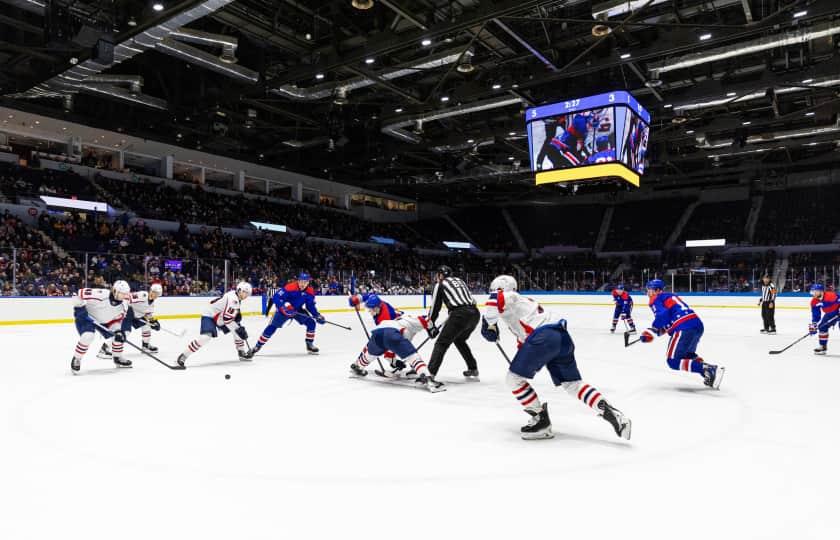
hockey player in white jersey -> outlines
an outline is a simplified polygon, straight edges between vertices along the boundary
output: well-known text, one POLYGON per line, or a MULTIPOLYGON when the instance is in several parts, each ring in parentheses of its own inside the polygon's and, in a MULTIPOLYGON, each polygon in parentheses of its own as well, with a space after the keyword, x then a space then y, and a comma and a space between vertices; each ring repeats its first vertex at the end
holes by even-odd
POLYGON ((113 362, 119 367, 132 367, 131 361, 122 358, 123 350, 126 339, 125 333, 126 329, 125 321, 130 295, 130 288, 127 282, 119 280, 112 285, 111 289, 80 289, 72 298, 74 309, 74 318, 79 337, 71 363, 72 373, 77 373, 80 369, 82 358, 88 350, 95 337, 95 332, 99 332, 107 339, 113 338, 112 355, 113 362))
POLYGON ((566 321, 547 310, 534 300, 518 294, 516 281, 512 276, 500 275, 493 280, 482 323, 481 333, 488 341, 496 342, 499 336, 498 321, 503 320, 517 339, 518 351, 511 363, 506 380, 514 396, 532 418, 530 422, 521 428, 522 438, 527 440, 553 437, 546 403, 541 403, 536 392, 529 382, 541 368, 546 367, 555 385, 561 386, 571 395, 591 408, 612 425, 618 436, 629 440, 631 431, 631 421, 609 404, 596 388, 582 381, 574 355, 574 344, 567 330, 566 321))
POLYGON ((229 291, 222 296, 216 298, 208 303, 202 311, 200 330, 200 335, 191 341, 181 355, 177 358, 177 362, 181 367, 185 367, 185 362, 190 355, 196 352, 211 339, 218 337, 218 330, 225 334, 233 331, 235 335, 234 341, 240 360, 247 361, 251 359, 249 355, 250 351, 246 349, 247 331, 241 324, 241 303, 252 294, 252 288, 249 283, 243 281, 238 284, 235 290, 229 291))
POLYGON ((161 284, 155 283, 150 286, 148 291, 138 291, 131 294, 129 305, 129 317, 132 327, 136 329, 141 329, 142 349, 148 352, 154 353, 158 351, 158 347, 151 345, 151 331, 160 331, 160 324, 158 320, 154 318, 154 303, 156 299, 163 295, 163 290, 161 284))

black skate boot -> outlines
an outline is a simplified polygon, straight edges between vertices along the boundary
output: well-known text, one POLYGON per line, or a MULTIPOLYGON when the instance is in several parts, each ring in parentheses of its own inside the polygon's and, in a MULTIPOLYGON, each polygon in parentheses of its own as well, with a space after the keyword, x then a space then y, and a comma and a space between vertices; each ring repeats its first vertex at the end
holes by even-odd
POLYGON ((463 371, 463 375, 466 379, 471 380, 475 380, 477 381, 479 376, 479 372, 478 369, 470 369, 463 371))
POLYGON ((628 334, 635 334, 637 331, 635 326, 630 326, 629 331, 628 329, 628 334))
POLYGON ((704 384, 709 387, 718 390, 721 384, 725 369, 723 366, 717 366, 710 364, 703 364, 703 372, 704 384))
POLYGON ((768 335, 776 335, 777 332, 775 327, 771 327, 767 332, 768 335))
POLYGON ((529 423, 521 428, 521 437, 526 440, 548 439, 553 438, 553 434, 547 408, 547 403, 543 403, 541 408, 538 412, 528 409, 524 410, 533 417, 529 423))
POLYGON ((314 343, 306 341, 306 349, 308 353, 308 354, 317 355, 319 354, 319 348, 314 345, 314 343))
POLYGON ((247 350, 238 350, 238 356, 240 361, 251 361, 253 357, 254 353, 254 349, 251 349, 247 350))
POLYGON ((151 353, 155 353, 159 351, 158 347, 151 345, 150 343, 144 342, 142 345, 142 349, 147 352, 151 353))
POLYGON ((600 416, 610 423, 619 437, 629 440, 631 435, 631 421, 627 418, 617 409, 616 409, 604 400, 603 400, 598 404, 598 408, 601 412, 600 416))
POLYGON ((187 357, 185 354, 180 354, 176 361, 178 365, 182 368, 185 368, 185 364, 187 357))
POLYGON ((356 363, 355 362, 350 365, 352 375, 353 374, 360 377, 363 377, 367 375, 367 371, 356 363))
POLYGON ((132 362, 129 360, 119 357, 113 357, 113 361, 116 366, 122 368, 128 368, 132 367, 132 362))
POLYGON ((761 334, 766 334, 768 333, 768 329, 764 328, 763 327, 760 331, 761 334))
POLYGON ((74 375, 80 371, 80 359, 73 357, 71 360, 71 369, 74 375))
POLYGON ((435 381, 433 377, 429 377, 425 375, 419 375, 415 381, 415 384, 425 386, 431 393, 441 392, 446 390, 442 382, 435 381))
POLYGON ((826 355, 827 353, 827 346, 820 346, 814 349, 814 354, 817 355, 826 355))
POLYGON ((97 354, 97 358, 111 360, 113 356, 107 344, 108 343, 103 343, 100 349, 97 354))
POLYGON ((615 332, 616 328, 616 326, 614 325, 610 328, 610 332, 613 333, 615 332))

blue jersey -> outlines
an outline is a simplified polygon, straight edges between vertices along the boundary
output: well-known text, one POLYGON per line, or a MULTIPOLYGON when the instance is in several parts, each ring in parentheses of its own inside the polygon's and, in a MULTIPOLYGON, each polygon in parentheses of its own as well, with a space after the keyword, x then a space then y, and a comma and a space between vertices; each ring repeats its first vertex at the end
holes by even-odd
POLYGON ((663 292, 650 298, 649 304, 654 315, 654 320, 650 327, 660 334, 666 331, 670 336, 677 330, 702 329, 702 322, 696 314, 680 297, 673 293, 663 292))
POLYGON ((280 289, 273 295, 273 303, 277 306, 278 310, 285 312, 285 304, 288 303, 293 307, 295 311, 300 311, 305 306, 309 314, 313 317, 318 317, 320 314, 315 305, 315 293, 312 287, 301 290, 297 282, 291 282, 280 289))
POLYGON ((600 163, 611 162, 616 161, 616 154, 614 149, 611 149, 598 152, 590 156, 587 160, 588 164, 596 163, 600 163))
POLYGON ((615 302, 616 307, 622 309, 628 306, 632 308, 633 302, 632 297, 625 290, 614 289, 612 292, 613 301, 615 302))

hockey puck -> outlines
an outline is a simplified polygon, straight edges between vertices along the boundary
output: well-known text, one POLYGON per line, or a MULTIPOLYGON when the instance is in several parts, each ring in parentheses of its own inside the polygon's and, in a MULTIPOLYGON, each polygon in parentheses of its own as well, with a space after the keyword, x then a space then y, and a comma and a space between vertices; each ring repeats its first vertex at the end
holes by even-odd
POLYGON ((229 380, 231 378, 230 374, 226 374, 225 377, 226 380, 229 380))

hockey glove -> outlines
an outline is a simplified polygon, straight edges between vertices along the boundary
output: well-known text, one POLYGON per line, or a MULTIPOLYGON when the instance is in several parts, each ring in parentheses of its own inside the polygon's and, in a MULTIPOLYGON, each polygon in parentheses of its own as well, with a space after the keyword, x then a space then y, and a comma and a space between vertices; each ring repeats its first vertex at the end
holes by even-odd
POLYGON ((313 317, 316 322, 321 325, 325 324, 326 322, 324 316, 319 313, 317 316, 313 317))
POLYGON ((433 322, 429 321, 428 320, 428 325, 426 329, 428 335, 430 339, 434 339, 435 338, 440 334, 440 330, 439 329, 433 322))
POLYGON ((119 342, 122 343, 126 341, 126 336, 124 331, 122 330, 118 330, 113 333, 113 338, 115 342, 119 342))
POLYGON ((158 320, 154 318, 149 318, 148 323, 152 330, 159 331, 160 331, 161 327, 161 326, 158 320))
POLYGON ((653 341, 656 336, 652 331, 652 329, 645 329, 641 334, 639 340, 644 343, 649 343, 653 341))
POLYGON ((241 311, 238 311, 234 319, 235 322, 237 323, 241 323, 242 319, 242 316, 241 311))
POLYGON ((489 325, 486 319, 482 318, 481 334, 487 341, 494 342, 498 340, 499 335, 497 326, 495 324, 489 325))
POLYGON ((810 323, 808 329, 809 335, 813 335, 817 334, 817 327, 816 323, 810 323))
POLYGON ((235 331, 236 335, 243 340, 247 340, 248 338, 248 334, 244 326, 239 326, 235 331))
POLYGON ((358 295, 352 295, 348 298, 348 302, 351 307, 356 307, 360 305, 362 298, 358 295))

